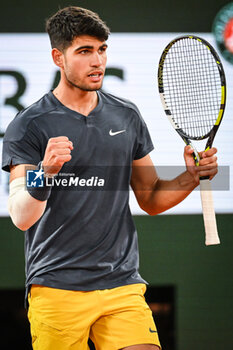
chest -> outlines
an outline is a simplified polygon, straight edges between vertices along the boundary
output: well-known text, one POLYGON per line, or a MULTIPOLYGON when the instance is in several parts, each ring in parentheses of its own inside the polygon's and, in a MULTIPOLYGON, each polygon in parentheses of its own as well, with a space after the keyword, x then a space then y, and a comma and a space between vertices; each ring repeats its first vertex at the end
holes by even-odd
POLYGON ((72 152, 72 159, 69 165, 75 166, 78 165, 130 165, 132 162, 136 139, 136 132, 132 122, 123 118, 88 118, 88 117, 80 119, 70 118, 61 118, 57 117, 55 121, 46 128, 43 134, 43 152, 44 152, 49 138, 60 136, 67 136, 73 143, 74 148, 72 152))

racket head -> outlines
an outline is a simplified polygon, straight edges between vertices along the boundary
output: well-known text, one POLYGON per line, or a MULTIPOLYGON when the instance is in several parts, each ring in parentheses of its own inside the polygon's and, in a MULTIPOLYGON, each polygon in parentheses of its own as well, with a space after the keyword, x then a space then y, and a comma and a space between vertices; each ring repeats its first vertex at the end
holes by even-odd
POLYGON ((214 49, 205 39, 191 35, 184 35, 176 38, 169 43, 164 50, 159 61, 158 76, 158 84, 160 96, 166 115, 174 128, 185 141, 187 144, 189 139, 194 140, 201 140, 209 137, 206 147, 211 147, 215 135, 222 120, 225 108, 226 98, 226 80, 224 70, 222 64, 218 55, 214 49))

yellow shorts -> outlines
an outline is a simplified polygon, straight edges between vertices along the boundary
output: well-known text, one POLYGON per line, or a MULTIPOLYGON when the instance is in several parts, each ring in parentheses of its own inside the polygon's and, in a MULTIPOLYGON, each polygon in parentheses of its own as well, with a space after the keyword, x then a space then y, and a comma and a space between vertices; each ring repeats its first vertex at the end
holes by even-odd
POLYGON ((64 290, 35 285, 33 285, 29 294, 29 307, 28 316, 31 326, 31 331, 33 350, 89 350, 88 343, 89 336, 94 343, 96 350, 117 350, 131 345, 142 344, 154 344, 160 347, 157 330, 153 320, 152 313, 144 298, 146 287, 144 284, 134 284, 116 288, 86 292, 64 290))

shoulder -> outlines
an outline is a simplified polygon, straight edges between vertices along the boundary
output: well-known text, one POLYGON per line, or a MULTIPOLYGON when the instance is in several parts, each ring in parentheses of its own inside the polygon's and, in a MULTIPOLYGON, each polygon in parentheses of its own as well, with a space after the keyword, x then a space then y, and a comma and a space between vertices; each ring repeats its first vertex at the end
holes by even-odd
POLYGON ((53 104, 51 100, 48 93, 41 98, 37 101, 28 107, 20 111, 15 117, 9 124, 6 130, 5 136, 4 137, 4 141, 13 140, 20 140, 25 134, 29 127, 33 125, 33 121, 37 118, 44 115, 49 113, 53 110, 56 109, 56 105, 53 104))
POLYGON ((141 116, 138 108, 134 103, 127 99, 113 95, 109 93, 105 92, 101 90, 99 93, 100 94, 104 104, 108 104, 109 106, 113 106, 117 108, 121 108, 130 110, 134 112, 138 115, 141 116))
POLYGON ((57 108, 57 106, 51 98, 51 93, 47 93, 37 101, 35 102, 31 105, 24 109, 19 112, 13 120, 12 122, 18 123, 20 122, 29 123, 34 119, 39 117, 52 111, 57 108))

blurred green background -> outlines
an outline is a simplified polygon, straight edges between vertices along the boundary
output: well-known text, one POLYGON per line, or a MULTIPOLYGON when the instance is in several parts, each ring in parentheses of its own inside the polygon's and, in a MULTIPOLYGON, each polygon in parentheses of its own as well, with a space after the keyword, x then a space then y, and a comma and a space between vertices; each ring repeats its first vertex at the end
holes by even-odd
POLYGON ((74 5, 88 8, 98 13, 107 23, 113 32, 182 32, 186 31, 193 32, 210 32, 213 20, 217 12, 229 1, 219 0, 197 0, 193 1, 178 0, 174 1, 165 0, 161 1, 155 0, 130 0, 126 1, 120 0, 116 1, 94 0, 67 1, 61 0, 57 1, 53 0, 48 1, 42 0, 37 2, 26 0, 11 0, 2 2, 0 17, 0 32, 40 32, 44 31, 44 20, 59 9, 70 5, 74 5))

